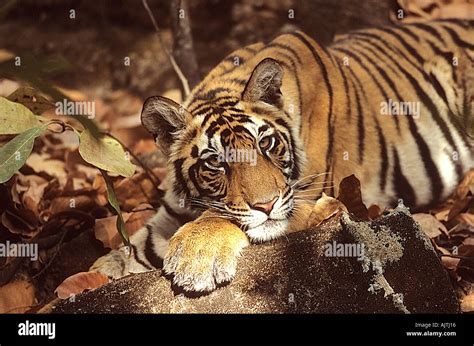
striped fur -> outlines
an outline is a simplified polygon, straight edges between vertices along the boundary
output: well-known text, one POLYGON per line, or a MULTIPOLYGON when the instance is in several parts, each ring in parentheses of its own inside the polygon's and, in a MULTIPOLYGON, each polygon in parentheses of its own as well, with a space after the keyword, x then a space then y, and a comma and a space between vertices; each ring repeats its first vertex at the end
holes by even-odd
POLYGON ((157 143, 169 156, 170 185, 158 214, 132 239, 136 251, 131 261, 123 260, 123 248, 98 260, 91 269, 102 271, 115 278, 131 272, 145 271, 164 263, 165 271, 174 275, 174 282, 190 291, 207 291, 230 279, 235 271, 235 261, 227 261, 221 242, 237 254, 245 244, 231 227, 240 227, 252 241, 264 241, 300 228, 311 211, 306 202, 316 200, 323 192, 337 196, 337 186, 342 178, 354 174, 359 178, 365 203, 391 207, 401 201, 411 208, 426 207, 447 198, 467 171, 473 168, 473 141, 469 133, 473 115, 474 79, 474 22, 452 20, 355 31, 340 37, 326 49, 302 32, 283 34, 267 44, 257 43, 232 53, 213 69, 195 89, 182 107, 162 98, 151 98, 145 103, 142 117, 143 125, 157 138, 157 143), (217 155, 227 149, 257 151, 257 164, 217 162, 217 155), (413 114, 396 115, 382 114, 389 103, 411 105, 413 114), (223 218, 229 227, 218 237, 210 236, 213 222, 220 227, 223 218), (209 219, 204 228, 203 215, 209 219), (305 205, 294 208, 298 201, 305 205), (199 266, 200 261, 211 267, 199 266))

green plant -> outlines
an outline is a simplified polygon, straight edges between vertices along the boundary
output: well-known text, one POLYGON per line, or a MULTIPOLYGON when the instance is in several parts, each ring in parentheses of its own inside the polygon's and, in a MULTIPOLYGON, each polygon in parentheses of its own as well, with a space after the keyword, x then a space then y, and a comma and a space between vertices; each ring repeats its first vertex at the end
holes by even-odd
MULTIPOLYGON (((50 119, 33 113, 31 109, 36 109, 25 102, 19 103, 0 96, 0 135, 17 135, 0 149, 0 183, 5 183, 23 166, 32 151, 36 138, 51 130, 51 126, 60 125, 60 132, 72 131, 78 136, 79 144, 79 153, 85 161, 99 169, 106 183, 108 201, 117 216, 117 229, 126 245, 130 245, 128 236, 118 201, 116 197, 113 185, 108 173, 117 174, 124 177, 131 177, 135 171, 135 166, 128 160, 128 156, 119 141, 110 135, 101 132, 96 123, 79 113, 72 116, 79 121, 83 128, 76 128, 69 123, 56 119, 50 119)), ((34 96, 35 91, 29 87, 23 90, 19 89, 9 97, 23 93, 28 95, 33 99, 42 101, 42 109, 52 108, 54 105, 38 93, 34 96)))

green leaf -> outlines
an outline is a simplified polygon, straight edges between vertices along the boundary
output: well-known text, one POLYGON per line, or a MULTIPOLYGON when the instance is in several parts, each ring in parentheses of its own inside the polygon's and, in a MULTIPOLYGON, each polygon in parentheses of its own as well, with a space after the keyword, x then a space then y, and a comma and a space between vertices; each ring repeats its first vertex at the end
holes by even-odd
POLYGON ((44 125, 31 128, 18 135, 4 146, 0 148, 0 183, 3 183, 7 181, 24 165, 33 148, 34 142, 35 139, 46 131, 48 124, 44 124, 44 125))
POLYGON ((80 139, 79 152, 85 161, 103 170, 126 177, 132 176, 135 171, 135 166, 128 160, 122 147, 118 141, 107 135, 101 135, 98 139, 87 129, 81 133, 80 139))
POLYGON ((130 242, 121 211, 120 206, 117 199, 114 188, 113 183, 107 173, 101 169, 100 171, 106 183, 107 191, 107 198, 111 206, 114 210, 117 215, 116 227, 123 241, 126 246, 130 247, 130 242))
POLYGON ((3 97, 0 97, 0 134, 17 134, 25 131, 33 127, 40 125, 39 119, 26 107, 19 103, 13 102, 3 97))

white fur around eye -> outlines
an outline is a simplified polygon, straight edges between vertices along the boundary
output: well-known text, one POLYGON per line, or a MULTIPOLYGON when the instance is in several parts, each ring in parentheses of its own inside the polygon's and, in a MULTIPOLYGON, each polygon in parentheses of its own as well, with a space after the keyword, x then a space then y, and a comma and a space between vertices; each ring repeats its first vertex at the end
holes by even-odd
POLYGON ((261 139, 260 142, 260 143, 265 139, 269 138, 270 142, 270 143, 267 148, 260 148, 266 152, 268 152, 272 150, 274 146, 275 142, 275 138, 274 135, 269 135, 271 136, 266 136, 261 139))

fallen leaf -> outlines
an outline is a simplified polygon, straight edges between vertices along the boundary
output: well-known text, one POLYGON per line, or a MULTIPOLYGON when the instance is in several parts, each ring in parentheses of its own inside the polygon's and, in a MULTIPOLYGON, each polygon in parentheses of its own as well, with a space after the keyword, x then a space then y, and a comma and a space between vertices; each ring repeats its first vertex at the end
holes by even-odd
POLYGON ((438 236, 443 233, 447 236, 449 233, 445 226, 432 215, 424 213, 419 213, 411 215, 420 225, 425 234, 430 238, 434 238, 438 236))
POLYGON ((91 196, 85 195, 79 195, 77 196, 61 196, 56 198, 52 200, 49 208, 50 212, 54 214, 65 211, 71 210, 71 209, 84 211, 85 212, 90 212, 96 205, 95 201, 91 196))
POLYGON ((447 219, 447 221, 449 221, 453 219, 458 215, 464 211, 472 199, 472 196, 469 195, 462 199, 456 199, 454 203, 449 212, 447 219))
POLYGON ((474 310, 474 293, 471 293, 463 298, 461 301, 461 311, 465 313, 468 312, 473 312, 474 310))
POLYGON ((354 174, 345 178, 340 182, 339 187, 339 194, 337 198, 340 201, 346 206, 348 211, 359 218, 363 220, 369 220, 369 214, 367 209, 363 202, 362 198, 360 182, 354 174))
MULTIPOLYGON (((107 248, 116 249, 123 245, 122 239, 116 228, 117 216, 116 215, 95 220, 95 237, 107 248)), ((152 216, 156 214, 156 211, 152 210, 145 210, 129 213, 123 213, 123 217, 129 236, 131 236, 139 230, 152 216)))
POLYGON ((461 256, 466 257, 470 257, 474 258, 474 245, 468 243, 470 242, 465 242, 469 239, 467 239, 459 246, 458 251, 458 255, 461 256))
POLYGON ((22 104, 35 114, 41 114, 50 109, 55 108, 55 105, 37 90, 31 87, 23 86, 8 96, 8 100, 22 104))
POLYGON ((317 226, 326 220, 330 218, 338 213, 342 211, 347 211, 346 206, 340 201, 323 193, 321 198, 317 200, 313 208, 307 224, 307 228, 312 228, 317 226))
POLYGON ((1 287, 0 288, 0 313, 22 313, 28 311, 35 302, 35 290, 34 285, 24 280, 11 282, 1 287))
POLYGON ((377 218, 381 215, 381 209, 378 205, 374 204, 368 208, 368 215, 371 220, 373 220, 377 218))
POLYGON ((441 259, 443 265, 446 269, 451 270, 456 270, 458 265, 461 259, 448 256, 442 256, 441 259))
POLYGON ((455 219, 456 220, 460 222, 462 222, 470 226, 474 227, 474 215, 472 214, 466 213, 462 213, 458 215, 457 215, 455 219))
POLYGON ((26 162, 27 165, 32 168, 34 172, 39 173, 45 173, 50 176, 57 178, 64 183, 65 183, 67 175, 64 162, 59 160, 49 159, 49 154, 43 154, 41 155, 36 153, 32 153, 28 158, 26 162))
POLYGON ((456 197, 459 199, 464 199, 467 195, 468 193, 473 191, 474 189, 474 170, 470 170, 463 178, 461 182, 459 184, 456 190, 456 197))
POLYGON ((89 290, 101 287, 109 282, 108 276, 98 272, 80 272, 67 278, 55 289, 54 293, 61 299, 66 299, 77 294, 84 292, 85 290, 89 290))
MULTIPOLYGON (((94 230, 96 239, 102 242, 102 243, 105 248, 116 249, 120 247, 123 243, 121 237, 117 231, 117 215, 108 217, 95 220, 95 228, 94 230)), ((128 213, 123 213, 122 216, 125 222, 126 222, 131 215, 128 213)))
POLYGON ((41 177, 34 175, 19 175, 17 182, 18 185, 24 185, 26 189, 21 195, 20 199, 21 201, 21 207, 30 210, 34 213, 37 218, 39 218, 40 212, 39 206, 41 201, 43 197, 44 191, 48 184, 48 181, 47 181, 41 177))
MULTIPOLYGON (((144 203, 157 204, 159 200, 158 196, 158 192, 152 181, 151 182, 145 173, 140 173, 128 178, 118 181, 115 187, 117 197, 122 203, 122 209, 126 211, 130 211, 144 203)), ((152 171, 161 179, 164 176, 157 168, 152 171)))

